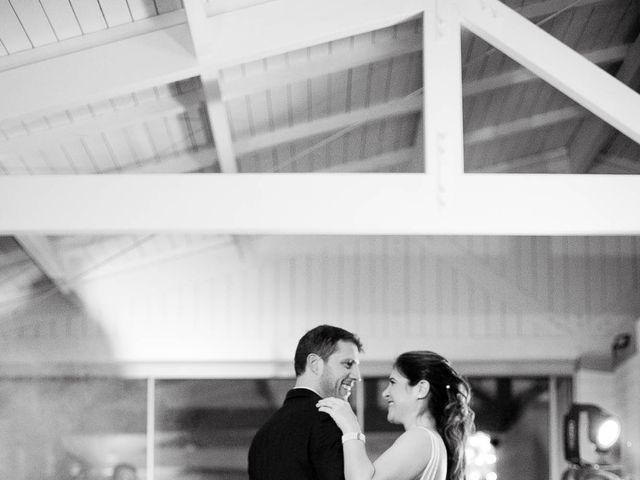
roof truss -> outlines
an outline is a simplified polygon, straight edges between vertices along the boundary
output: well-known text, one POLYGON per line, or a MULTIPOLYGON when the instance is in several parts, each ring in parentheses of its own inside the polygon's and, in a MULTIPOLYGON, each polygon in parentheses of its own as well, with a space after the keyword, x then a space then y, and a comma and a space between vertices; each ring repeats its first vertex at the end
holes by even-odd
POLYGON ((0 177, 0 231, 10 233, 98 233, 132 231, 196 231, 241 233, 550 234, 637 234, 640 230, 640 220, 634 208, 640 200, 640 177, 513 175, 467 174, 463 173, 460 61, 460 26, 465 26, 634 140, 640 143, 640 125, 637 121, 640 95, 496 0, 413 1, 359 0, 342 1, 278 0, 216 17, 195 17, 224 41, 197 40, 205 55, 184 55, 184 48, 191 50, 189 33, 183 24, 147 34, 130 55, 117 55, 132 46, 126 40, 61 57, 7 71, 0 75, 0 101, 12 115, 87 101, 96 97, 179 79, 220 68, 392 25, 424 13, 424 128, 426 173, 401 175, 306 175, 286 174, 238 175, 137 175, 0 177), (24 77, 27 81, 19 94, 8 87, 24 77), (70 64, 74 67, 74 78, 69 77, 70 64))

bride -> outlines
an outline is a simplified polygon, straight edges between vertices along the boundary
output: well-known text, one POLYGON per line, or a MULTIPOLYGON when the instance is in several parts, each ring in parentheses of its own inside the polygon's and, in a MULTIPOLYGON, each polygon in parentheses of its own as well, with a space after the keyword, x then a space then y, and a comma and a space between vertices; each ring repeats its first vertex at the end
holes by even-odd
POLYGON ((405 432, 373 463, 369 460, 365 446, 365 437, 349 403, 341 399, 330 397, 320 400, 317 405, 319 410, 330 415, 342 431, 345 480, 463 480, 465 476, 464 450, 466 438, 473 428, 474 413, 469 407, 470 387, 463 377, 459 375, 445 358, 431 351, 414 351, 401 354, 394 363, 388 385, 382 394, 388 404, 388 422, 403 425, 405 432))

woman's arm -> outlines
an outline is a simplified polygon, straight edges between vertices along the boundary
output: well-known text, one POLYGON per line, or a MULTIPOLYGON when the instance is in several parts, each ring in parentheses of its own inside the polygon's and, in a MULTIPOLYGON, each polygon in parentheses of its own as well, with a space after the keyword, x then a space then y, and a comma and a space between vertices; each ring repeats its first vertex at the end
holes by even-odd
MULTIPOLYGON (((367 455, 364 441, 354 438, 355 439, 343 440, 344 468, 345 480, 371 480, 374 475, 374 467, 367 455)), ((353 433, 362 433, 359 423, 348 402, 334 397, 328 397, 321 400, 317 403, 319 411, 327 413, 331 416, 341 430, 343 435, 353 433)))
MULTIPOLYGON (((355 439, 346 441, 343 445, 343 449, 345 465, 345 480, 411 480, 421 473, 426 466, 428 459, 432 452, 423 432, 412 430, 401 435, 391 447, 381 455, 374 465, 368 457, 364 442, 355 439)), ((344 434, 353 433, 361 433, 360 425, 348 402, 340 399, 329 397, 318 402, 319 410, 329 414, 344 434)))
POLYGON ((375 472, 373 480, 411 480, 417 478, 424 471, 430 458, 434 453, 430 442, 424 432, 418 429, 412 429, 405 432, 395 441, 391 447, 381 454, 379 458, 374 462, 375 472))

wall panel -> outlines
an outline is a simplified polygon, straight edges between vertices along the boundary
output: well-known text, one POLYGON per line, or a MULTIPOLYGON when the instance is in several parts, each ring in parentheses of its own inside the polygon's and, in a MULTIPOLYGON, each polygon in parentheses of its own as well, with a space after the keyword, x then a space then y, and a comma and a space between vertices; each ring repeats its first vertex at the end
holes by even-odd
POLYGON ((27 360, 41 345, 58 350, 55 357, 69 362, 224 361, 289 361, 299 335, 316 324, 331 323, 357 331, 367 346, 366 359, 386 362, 406 347, 433 349, 459 360, 572 360, 584 355, 607 355, 614 335, 629 330, 640 313, 638 302, 638 242, 634 238, 460 237, 254 237, 242 242, 242 255, 236 245, 218 246, 173 258, 167 253, 163 261, 129 270, 100 268, 76 286, 77 302, 47 299, 35 306, 13 312, 0 319, 1 339, 0 362, 27 360), (89 354, 96 341, 108 346, 89 354))

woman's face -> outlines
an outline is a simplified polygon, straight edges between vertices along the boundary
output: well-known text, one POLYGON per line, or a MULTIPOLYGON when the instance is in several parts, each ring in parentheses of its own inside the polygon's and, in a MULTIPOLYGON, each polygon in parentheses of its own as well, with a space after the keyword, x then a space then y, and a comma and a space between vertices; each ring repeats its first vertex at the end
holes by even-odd
POLYGON ((401 374, 394 368, 389 375, 389 382, 382 394, 383 398, 388 402, 388 411, 387 418, 390 423, 401 424, 413 417, 418 415, 419 404, 417 392, 417 386, 413 387, 409 385, 408 379, 401 374))

